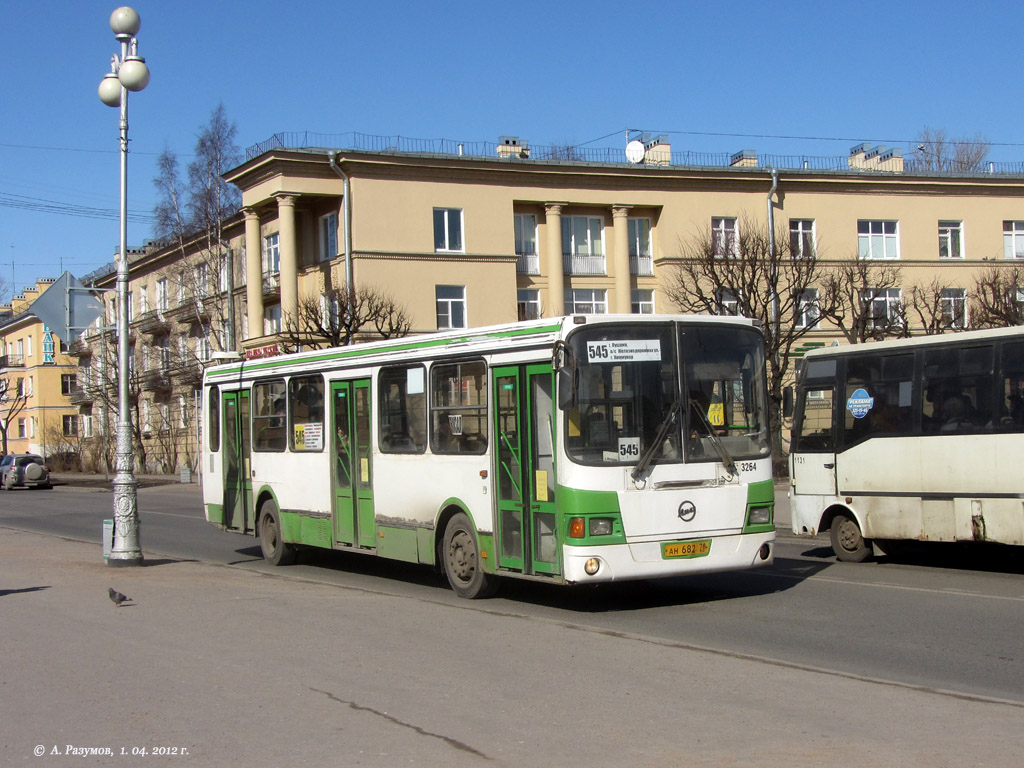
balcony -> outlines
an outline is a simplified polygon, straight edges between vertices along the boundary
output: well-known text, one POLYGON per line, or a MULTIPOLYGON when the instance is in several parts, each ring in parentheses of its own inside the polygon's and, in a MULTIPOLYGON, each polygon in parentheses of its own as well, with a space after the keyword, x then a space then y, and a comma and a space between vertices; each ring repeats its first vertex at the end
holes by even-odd
POLYGON ((169 332, 169 325, 162 311, 152 310, 143 314, 138 320, 136 324, 136 328, 139 333, 158 335, 169 332))
POLYGON ((74 340, 69 346, 68 353, 71 356, 80 358, 90 356, 92 352, 91 346, 82 339, 84 338, 80 337, 74 340))
POLYGON ((539 257, 537 253, 531 253, 517 253, 517 265, 516 269, 518 274, 535 275, 540 275, 540 268, 539 257))
POLYGON ((638 255, 630 254, 630 274, 637 276, 653 276, 654 272, 653 267, 653 258, 650 254, 638 255))
POLYGON ((274 296, 280 294, 280 274, 275 272, 275 273, 263 275, 263 296, 274 296))
POLYGON ((563 260, 564 274, 575 276, 602 276, 606 274, 605 258, 603 254, 591 255, 583 254, 563 253, 563 260))
POLYGON ((142 372, 140 379, 140 388, 144 391, 155 392, 168 390, 172 388, 172 384, 169 369, 161 367, 142 372))
POLYGON ((71 390, 69 397, 70 403, 74 405, 79 405, 92 403, 94 401, 94 397, 88 390, 83 387, 76 387, 71 390))
POLYGON ((10 368, 19 368, 24 367, 23 355, 4 355, 0 357, 0 370, 10 368))

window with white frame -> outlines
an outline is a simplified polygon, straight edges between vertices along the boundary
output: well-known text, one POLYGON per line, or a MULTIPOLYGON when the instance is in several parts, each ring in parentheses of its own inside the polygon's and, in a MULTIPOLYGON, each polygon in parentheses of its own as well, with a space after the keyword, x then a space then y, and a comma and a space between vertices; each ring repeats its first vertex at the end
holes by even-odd
POLYGON ((29 376, 27 380, 27 384, 26 397, 34 397, 34 376, 29 376))
POLYGON ((602 289, 567 289, 564 294, 565 310, 567 314, 607 314, 606 290, 602 289))
POLYGON ((27 431, 26 418, 20 417, 17 422, 18 432, 18 438, 27 438, 27 431))
POLYGON ((630 264, 631 274, 648 276, 653 274, 653 261, 651 245, 651 218, 628 218, 628 231, 630 264))
POLYGON ((170 369, 171 355, 170 339, 167 335, 153 342, 157 356, 157 363, 161 371, 166 371, 170 369))
POLYGON ((175 282, 176 282, 176 301, 178 307, 184 304, 188 295, 187 286, 187 281, 186 272, 182 271, 177 274, 175 282))
POLYGON ((514 214, 515 251, 517 256, 517 272, 524 274, 540 274, 539 259, 537 247, 537 217, 533 214, 514 214))
POLYGON ((886 328, 899 322, 902 312, 902 300, 900 288, 889 288, 887 289, 869 289, 861 291, 861 301, 864 307, 868 328, 886 328))
POLYGON ((647 289, 638 289, 632 291, 631 298, 631 309, 634 314, 655 314, 654 303, 654 291, 647 289))
POLYGON ((1024 221, 1003 221, 1004 259, 1024 259, 1024 221))
POLYGON ((78 435, 78 416, 75 414, 66 414, 62 416, 62 434, 66 437, 74 437, 78 435))
POLYGON ((200 327, 199 337, 196 340, 196 354, 199 361, 206 362, 210 360, 212 356, 212 346, 210 340, 210 326, 205 324, 200 327))
POLYGON ((178 398, 179 414, 178 423, 178 427, 182 429, 188 427, 188 419, 187 400, 185 395, 179 395, 178 398))
POLYGON ((118 323, 117 314, 117 302, 116 297, 109 302, 107 316, 109 326, 114 326, 118 323))
POLYGON ((164 432, 169 430, 171 426, 170 405, 168 402, 160 402, 158 408, 159 408, 160 424, 160 431, 164 432))
POLYGON ((951 288, 941 289, 940 298, 940 311, 944 326, 957 329, 963 329, 967 327, 967 298, 965 289, 951 288))
POLYGON ((886 260, 899 259, 898 222, 893 220, 858 220, 858 258, 868 260, 886 260))
POLYGON ((794 326, 799 329, 817 329, 819 321, 819 298, 817 289, 805 289, 798 292, 795 303, 795 315, 794 326))
POLYGON ((280 269, 280 256, 279 233, 275 232, 262 238, 262 270, 264 275, 270 275, 279 273, 280 269))
POLYGON ((168 310, 167 278, 159 278, 156 283, 156 309, 162 312, 168 310))
POLYGON ((711 229, 712 247, 712 254, 717 257, 731 256, 735 257, 739 255, 739 243, 738 222, 735 217, 712 217, 711 229))
POLYGON ((816 254, 815 231, 815 221, 811 219, 790 219, 789 224, 790 248, 790 254, 792 258, 814 258, 816 254))
POLYGON ((219 262, 218 284, 220 293, 226 293, 229 289, 229 268, 231 263, 230 252, 230 248, 228 254, 221 255, 219 262))
POLYGON ((720 315, 735 316, 739 315, 739 300, 736 294, 732 291, 725 289, 721 289, 716 294, 717 309, 716 314, 720 315))
POLYGON ((436 252, 463 252, 463 209, 451 208, 433 208, 434 243, 436 252))
POLYGON ((281 308, 279 304, 264 306, 264 335, 270 335, 280 333, 281 329, 281 308))
POLYGON ((143 433, 152 433, 152 427, 151 401, 147 399, 141 401, 142 421, 141 429, 143 433))
POLYGON ((196 286, 196 292, 199 297, 204 298, 210 294, 209 275, 209 269, 207 263, 203 262, 194 267, 194 278, 196 286))
POLYGON ((149 302, 148 289, 147 285, 140 285, 139 290, 139 307, 140 315, 143 315, 149 311, 149 302))
POLYGON ((320 298, 321 300, 321 321, 324 327, 329 330, 335 330, 340 328, 341 312, 340 296, 336 293, 331 294, 322 294, 320 298))
POLYGON ((77 374, 61 374, 61 394, 67 396, 71 395, 76 388, 77 382, 77 374))
POLYGON ((939 257, 943 259, 958 259, 963 257, 963 221, 938 221, 939 257))
POLYGON ((467 327, 466 297, 464 286, 437 285, 435 289, 436 297, 436 314, 438 330, 460 328, 467 327))
POLYGON ((536 319, 541 317, 541 307, 540 303, 539 290, 535 289, 521 289, 517 291, 517 316, 520 321, 527 320, 536 319))
POLYGON ((324 261, 332 259, 338 255, 338 218, 337 213, 333 212, 320 217, 318 229, 319 237, 319 260, 324 261))
POLYGON ((34 345, 33 341, 33 337, 30 333, 27 337, 26 354, 27 357, 31 357, 33 354, 34 345))
POLYGON ((81 433, 84 438, 89 438, 93 437, 93 417, 91 413, 85 413, 81 415, 81 433))
POLYGON ((574 216, 565 216, 561 220, 564 273, 572 275, 605 275, 605 251, 603 239, 604 229, 604 222, 602 217, 574 216))

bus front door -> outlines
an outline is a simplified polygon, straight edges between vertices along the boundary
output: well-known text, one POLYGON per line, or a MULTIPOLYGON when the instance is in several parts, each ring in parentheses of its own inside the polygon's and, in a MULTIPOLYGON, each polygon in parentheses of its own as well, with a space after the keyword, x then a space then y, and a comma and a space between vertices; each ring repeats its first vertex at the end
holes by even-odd
POLYGON ((374 506, 373 502, 370 427, 370 380, 358 380, 332 383, 332 411, 334 483, 334 502, 333 509, 335 540, 344 545, 372 548, 374 544, 374 506))
POLYGON ((254 532, 253 516, 250 511, 252 494, 250 464, 250 453, 249 392, 224 392, 222 396, 223 432, 224 437, 223 460, 224 494, 223 499, 224 521, 229 531, 254 532))
POLYGON ((834 412, 834 388, 810 388, 803 393, 802 420, 797 426, 799 433, 796 437, 796 449, 791 455, 791 486, 794 495, 833 496, 837 493, 836 474, 836 429, 839 422, 834 412))
POLYGON ((500 568, 526 573, 560 574, 560 552, 555 510, 554 425, 552 371, 550 364, 494 368, 492 372, 493 381, 497 479, 496 488, 498 519, 497 542, 500 568))

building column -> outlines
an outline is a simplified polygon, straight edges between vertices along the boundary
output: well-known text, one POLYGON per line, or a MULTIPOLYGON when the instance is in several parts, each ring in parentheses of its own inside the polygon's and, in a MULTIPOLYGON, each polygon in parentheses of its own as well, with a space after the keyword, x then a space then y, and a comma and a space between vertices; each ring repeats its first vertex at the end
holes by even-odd
POLYGON ((546 203, 545 208, 545 218, 547 230, 546 257, 546 264, 548 276, 548 300, 542 308, 542 315, 546 317, 556 317, 565 314, 564 291, 564 271, 562 247, 561 222, 561 213, 567 203, 546 203))
POLYGON ((283 329, 294 325, 298 315, 297 281, 298 260, 295 215, 295 195, 286 194, 278 196, 280 265, 281 321, 283 329))
POLYGON ((613 223, 613 234, 614 254, 613 252, 615 298, 612 311, 616 313, 630 313, 632 309, 628 227, 628 217, 630 206, 617 205, 612 207, 613 223))
POLYGON ((243 208, 244 217, 246 258, 245 268, 246 282, 246 298, 248 333, 248 338, 263 336, 263 330, 262 255, 259 214, 252 208, 243 208))

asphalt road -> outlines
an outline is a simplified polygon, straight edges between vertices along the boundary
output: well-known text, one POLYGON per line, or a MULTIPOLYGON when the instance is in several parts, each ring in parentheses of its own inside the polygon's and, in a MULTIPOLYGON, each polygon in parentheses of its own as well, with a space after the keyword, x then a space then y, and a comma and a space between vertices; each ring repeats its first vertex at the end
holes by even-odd
MULTIPOLYGON (((957 548, 929 548, 903 558, 862 564, 837 563, 824 538, 801 539, 781 534, 774 567, 755 571, 571 589, 526 582, 508 582, 499 598, 466 602, 452 595, 443 578, 429 569, 348 553, 321 552, 306 554, 299 565, 275 569, 264 564, 255 539, 219 531, 203 520, 198 486, 169 485, 139 489, 141 543, 148 562, 169 558, 235 566, 241 569, 448 605, 497 615, 516 616, 575 629, 765 661, 771 664, 961 697, 1024 703, 1024 556, 1005 550, 964 551, 957 548)), ((59 486, 51 491, 19 490, 0 494, 0 527, 40 532, 83 541, 100 542, 101 520, 111 517, 112 495, 106 490, 59 486)))

